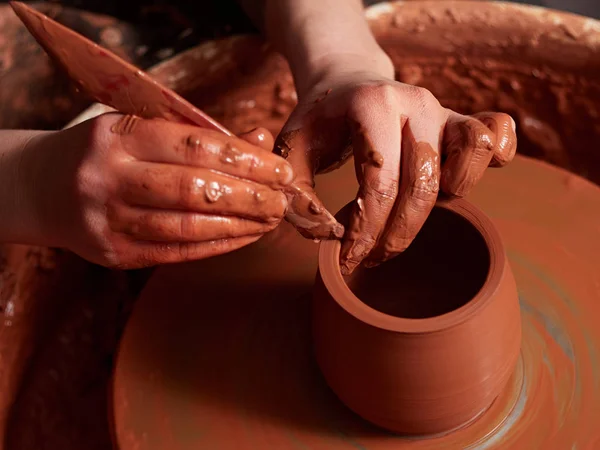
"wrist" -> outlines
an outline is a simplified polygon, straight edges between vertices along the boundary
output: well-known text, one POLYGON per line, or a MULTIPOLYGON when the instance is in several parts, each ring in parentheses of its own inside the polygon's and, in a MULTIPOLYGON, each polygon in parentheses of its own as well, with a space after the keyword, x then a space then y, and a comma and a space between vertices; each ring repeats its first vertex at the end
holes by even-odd
POLYGON ((25 244, 51 246, 52 242, 48 239, 45 231, 42 205, 47 188, 44 184, 42 177, 42 171, 52 170, 40 159, 43 152, 41 141, 48 135, 54 133, 45 131, 5 130, 0 132, 3 143, 0 154, 0 241, 25 244))
POLYGON ((338 53, 324 56, 320 59, 313 61, 311 65, 306 70, 306 74, 303 78, 304 82, 297 84, 298 97, 302 99, 305 95, 316 87, 319 89, 326 89, 333 84, 343 84, 354 81, 358 78, 366 78, 375 79, 379 78, 390 79, 394 79, 395 73, 393 64, 389 56, 379 49, 379 52, 372 52, 369 54, 347 53, 338 53))
POLYGON ((265 30, 271 42, 287 59, 290 65, 299 97, 322 78, 331 74, 353 72, 374 72, 385 78, 393 78, 394 72, 390 59, 383 51, 376 41, 365 18, 361 0, 269 0, 265 0, 265 30))

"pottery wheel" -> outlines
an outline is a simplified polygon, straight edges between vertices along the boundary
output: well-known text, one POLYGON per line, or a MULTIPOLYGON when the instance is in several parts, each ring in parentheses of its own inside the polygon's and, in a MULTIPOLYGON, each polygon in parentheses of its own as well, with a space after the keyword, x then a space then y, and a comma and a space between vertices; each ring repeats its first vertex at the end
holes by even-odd
MULTIPOLYGON (((510 384, 487 412, 469 426, 443 436, 408 438, 389 434, 370 425, 349 411, 326 386, 312 357, 310 331, 310 293, 316 269, 317 245, 298 236, 287 224, 254 245, 231 254, 201 262, 160 268, 149 282, 136 307, 122 341, 114 382, 114 406, 116 438, 122 450, 273 449, 320 450, 455 449, 552 450, 600 448, 600 188, 581 178, 541 162, 519 157, 509 168, 491 170, 469 198, 492 218, 502 235, 519 288, 523 325, 522 357, 510 384)), ((327 206, 336 211, 356 192, 352 164, 319 179, 318 188, 327 206)))

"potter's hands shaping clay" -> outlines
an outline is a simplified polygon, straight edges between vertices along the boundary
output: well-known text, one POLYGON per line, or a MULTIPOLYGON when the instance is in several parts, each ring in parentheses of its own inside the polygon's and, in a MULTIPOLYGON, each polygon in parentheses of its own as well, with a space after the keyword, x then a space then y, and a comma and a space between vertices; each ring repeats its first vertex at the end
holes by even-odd
MULTIPOLYGON (((276 150, 289 161, 297 174, 296 183, 315 210, 324 209, 312 188, 314 174, 336 168, 353 155, 357 176, 360 186, 342 245, 340 262, 343 274, 351 273, 362 261, 368 266, 374 266, 404 251, 416 236, 436 202, 439 189, 451 196, 465 196, 482 177, 488 165, 501 166, 513 159, 516 148, 514 122, 507 114, 483 113, 473 116, 464 116, 442 107, 430 91, 384 78, 375 73, 363 72, 347 74, 340 70, 325 78, 304 94, 278 139, 276 150)), ((292 220, 300 229, 307 225, 306 220, 292 220)), ((305 229, 303 234, 309 234, 311 229, 305 229)))
POLYGON ((503 165, 512 159, 516 148, 514 123, 508 115, 489 113, 469 118, 443 108, 429 91, 394 81, 394 67, 373 36, 365 19, 362 2, 357 0, 241 0, 257 24, 262 27, 270 41, 289 61, 298 95, 299 102, 277 140, 275 151, 290 162, 297 176, 293 187, 287 190, 289 209, 286 218, 305 236, 318 239, 340 237, 344 229, 325 208, 314 192, 314 175, 337 167, 354 154, 359 188, 353 212, 343 238, 340 264, 343 273, 348 274, 359 264, 375 265, 405 250, 424 223, 436 200, 440 188, 449 195, 463 196, 479 181, 488 165, 503 165))
POLYGON ((277 226, 285 214, 287 202, 282 190, 292 182, 293 172, 288 162, 268 151, 273 145, 273 137, 265 130, 257 130, 239 138, 227 136, 219 132, 160 120, 147 120, 113 113, 104 115, 63 131, 50 132, 2 131, 0 136, 15 144, 11 147, 0 148, 0 173, 14 175, 12 182, 0 176, 1 198, 0 240, 68 248, 92 262, 112 267, 133 268, 204 258, 228 252, 253 242, 277 226))

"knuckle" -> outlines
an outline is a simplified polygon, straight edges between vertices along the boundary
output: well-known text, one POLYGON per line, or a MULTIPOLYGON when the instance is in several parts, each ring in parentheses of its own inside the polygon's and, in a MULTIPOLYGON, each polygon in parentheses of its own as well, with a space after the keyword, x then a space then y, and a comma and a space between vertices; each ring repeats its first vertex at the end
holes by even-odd
POLYGON ((187 243, 178 243, 176 244, 175 245, 175 250, 177 257, 177 259, 181 261, 185 261, 190 259, 191 251, 191 244, 187 243))
POLYGON ((495 145, 494 139, 492 139, 491 132, 482 122, 474 118, 468 118, 462 131, 464 136, 465 144, 474 148, 483 153, 493 152, 495 145))
POLYGON ((389 258, 390 257, 405 250, 407 247, 408 238, 404 236, 397 236, 393 239, 388 239, 382 246, 383 253, 389 258))
POLYGON ((387 180, 377 179, 366 184, 364 188, 365 196, 374 200, 378 203, 388 203, 394 201, 398 194, 398 180, 387 180))
POLYGON ((478 134, 474 145, 484 153, 493 153, 495 145, 493 140, 488 132, 483 132, 478 134))
POLYGON ((145 268, 154 266, 158 263, 156 255, 152 249, 148 251, 142 252, 135 257, 132 262, 124 264, 121 268, 125 269, 126 268, 145 268))
POLYGON ((378 106, 386 110, 392 110, 398 104, 396 88, 393 84, 383 83, 365 84, 357 87, 354 93, 354 102, 357 108, 363 108, 365 104, 373 105, 374 100, 378 106))
POLYGON ((412 203, 414 208, 419 210, 423 209, 428 208, 433 205, 435 201, 437 196, 438 190, 432 190, 429 186, 419 183, 410 187, 409 194, 412 203))
POLYGON ((105 214, 108 225, 111 230, 117 229, 123 221, 123 209, 121 205, 117 202, 108 201, 105 206, 105 214))
POLYGON ((104 250, 101 254, 101 265, 108 268, 115 269, 119 269, 125 265, 126 263, 120 255, 116 251, 112 250, 104 250))
POLYGON ((442 110, 441 106, 439 102, 432 92, 425 88, 415 86, 411 86, 408 92, 412 99, 412 100, 418 111, 425 112, 429 114, 431 110, 437 108, 442 110))
POLYGON ((196 233, 198 220, 197 219, 197 215, 193 214, 181 214, 179 218, 179 235, 182 239, 186 240, 190 240, 196 237, 196 233))
POLYGON ((178 170, 176 176, 178 189, 177 187, 178 195, 176 201, 176 206, 183 208, 188 208, 193 204, 197 196, 199 190, 204 184, 201 180, 186 170, 178 170))
POLYGON ((158 264, 170 262, 173 260, 173 255, 179 255, 180 250, 180 243, 173 243, 161 242, 154 245, 150 248, 140 253, 137 258, 137 262, 142 265, 139 267, 149 267, 158 264))

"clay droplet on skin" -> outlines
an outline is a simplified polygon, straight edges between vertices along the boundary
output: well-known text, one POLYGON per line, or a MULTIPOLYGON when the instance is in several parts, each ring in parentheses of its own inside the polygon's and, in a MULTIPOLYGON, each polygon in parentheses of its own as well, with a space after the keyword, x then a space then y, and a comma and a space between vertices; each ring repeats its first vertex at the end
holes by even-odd
POLYGON ((501 167, 505 165, 513 159, 516 148, 516 125, 514 121, 509 115, 501 113, 495 113, 483 112, 472 116, 481 121, 484 125, 490 129, 493 135, 495 143, 494 154, 493 159, 490 165, 494 167, 501 167))
POLYGON ((320 214, 323 212, 323 208, 313 201, 311 201, 309 205, 309 211, 313 214, 318 215, 316 214, 320 214))
POLYGON ((265 202, 265 198, 262 194, 261 192, 257 191, 254 194, 254 198, 257 203, 263 203, 265 202))
POLYGON ((200 138, 194 135, 191 135, 187 137, 185 145, 188 147, 196 149, 194 148, 196 148, 200 146, 201 142, 200 138))
POLYGON ((284 133, 280 135, 278 139, 274 149, 274 153, 286 159, 289 155, 289 153, 293 150, 292 143, 295 137, 299 132, 301 130, 293 130, 284 133))
POLYGON ((227 143, 220 153, 220 159, 223 163, 230 164, 234 164, 238 162, 241 158, 241 152, 235 147, 231 143, 227 143))
POLYGON ((356 203, 359 217, 362 217, 364 213, 364 201, 362 197, 358 197, 356 200, 356 203))
POLYGON ((139 120, 139 117, 132 115, 125 115, 119 119, 116 123, 112 125, 110 129, 113 133, 121 135, 126 135, 130 134, 134 131, 137 124, 139 120))
POLYGON ((206 186, 205 191, 205 196, 208 202, 213 203, 219 200, 219 199, 223 194, 221 187, 218 182, 212 182, 208 183, 208 186, 206 186))

